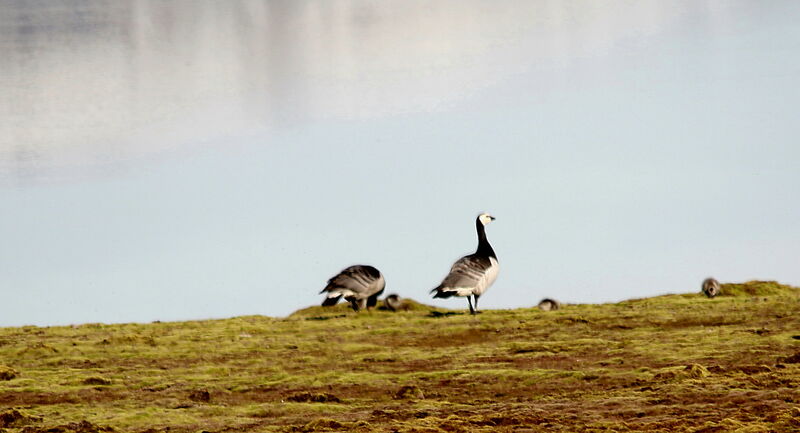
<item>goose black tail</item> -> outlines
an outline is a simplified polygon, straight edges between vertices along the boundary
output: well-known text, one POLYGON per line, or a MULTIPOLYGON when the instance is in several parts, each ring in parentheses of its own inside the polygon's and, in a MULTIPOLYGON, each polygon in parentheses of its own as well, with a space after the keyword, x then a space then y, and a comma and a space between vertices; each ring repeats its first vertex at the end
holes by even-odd
POLYGON ((342 295, 340 295, 336 297, 331 297, 325 298, 325 299, 322 304, 322 306, 326 306, 327 307, 336 305, 340 299, 341 299, 342 295))
POLYGON ((456 292, 450 291, 445 291, 441 289, 441 286, 438 286, 430 291, 430 293, 434 294, 433 298, 448 298, 452 297, 455 293, 456 292))

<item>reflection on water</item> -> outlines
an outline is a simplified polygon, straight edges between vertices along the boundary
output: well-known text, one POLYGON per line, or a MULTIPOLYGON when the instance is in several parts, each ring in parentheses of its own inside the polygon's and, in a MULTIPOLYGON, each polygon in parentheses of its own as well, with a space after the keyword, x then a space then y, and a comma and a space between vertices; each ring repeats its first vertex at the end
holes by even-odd
MULTIPOLYGON (((264 135, 267 142, 270 130, 320 119, 361 118, 448 109, 505 80, 537 70, 559 71, 584 57, 600 56, 618 44, 636 44, 637 39, 652 34, 685 11, 664 2, 622 2, 617 8, 594 2, 528 1, 398 1, 378 2, 358 0, 205 1, 5 2, 0 5, 0 118, 0 181, 43 178, 112 164, 139 156, 173 150, 238 135, 264 135)), ((726 7, 712 2, 687 2, 684 7, 705 9, 704 17, 711 20, 726 7)), ((541 93, 553 83, 541 83, 541 93)))

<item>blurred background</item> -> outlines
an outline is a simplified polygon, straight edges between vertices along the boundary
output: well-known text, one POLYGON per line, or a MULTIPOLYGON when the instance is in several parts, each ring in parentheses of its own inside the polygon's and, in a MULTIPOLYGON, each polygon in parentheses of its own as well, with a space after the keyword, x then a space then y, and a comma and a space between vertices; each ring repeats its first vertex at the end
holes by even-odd
POLYGON ((563 302, 600 303, 672 292, 698 292, 705 276, 727 281, 770 279, 800 284, 800 155, 798 109, 800 98, 800 1, 672 0, 559 1, 415 0, 120 1, 60 1, 5 1, 0 8, 0 326, 197 319, 252 314, 280 316, 323 300, 318 293, 329 277, 352 263, 374 264, 386 274, 388 292, 445 307, 467 308, 464 299, 430 300, 427 292, 438 284, 456 258, 475 250, 474 218, 484 210, 498 217, 487 231, 501 263, 500 278, 481 299, 481 308, 528 307, 547 295, 563 302))

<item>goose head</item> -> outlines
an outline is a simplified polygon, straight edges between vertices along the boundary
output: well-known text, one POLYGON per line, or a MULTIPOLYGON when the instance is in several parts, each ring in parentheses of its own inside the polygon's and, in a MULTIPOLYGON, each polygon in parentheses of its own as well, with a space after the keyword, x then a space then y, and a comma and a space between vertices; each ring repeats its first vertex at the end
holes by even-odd
POLYGON ((478 219, 481 223, 484 226, 488 225, 491 221, 495 220, 496 218, 487 213, 481 213, 478 217, 478 219))

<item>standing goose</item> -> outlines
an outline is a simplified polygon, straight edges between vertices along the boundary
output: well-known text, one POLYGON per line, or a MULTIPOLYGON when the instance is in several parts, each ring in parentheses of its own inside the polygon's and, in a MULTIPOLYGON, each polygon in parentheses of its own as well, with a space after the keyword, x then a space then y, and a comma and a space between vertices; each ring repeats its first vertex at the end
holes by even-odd
POLYGON ((431 294, 435 292, 434 298, 448 298, 454 296, 467 297, 471 315, 477 313, 478 298, 491 286, 498 276, 499 266, 495 253, 487 239, 484 227, 496 218, 486 213, 481 213, 476 220, 476 226, 478 238, 478 246, 475 253, 462 257, 454 263, 449 273, 439 286, 431 290, 431 294))
POLYGON ((382 274, 374 267, 366 265, 353 265, 341 271, 341 272, 329 279, 327 285, 320 293, 328 292, 326 298, 321 305, 325 306, 332 306, 337 304, 339 300, 343 297, 350 303, 354 311, 358 311, 362 308, 367 308, 374 307, 377 303, 377 299, 381 295, 385 288, 385 280, 382 274))

